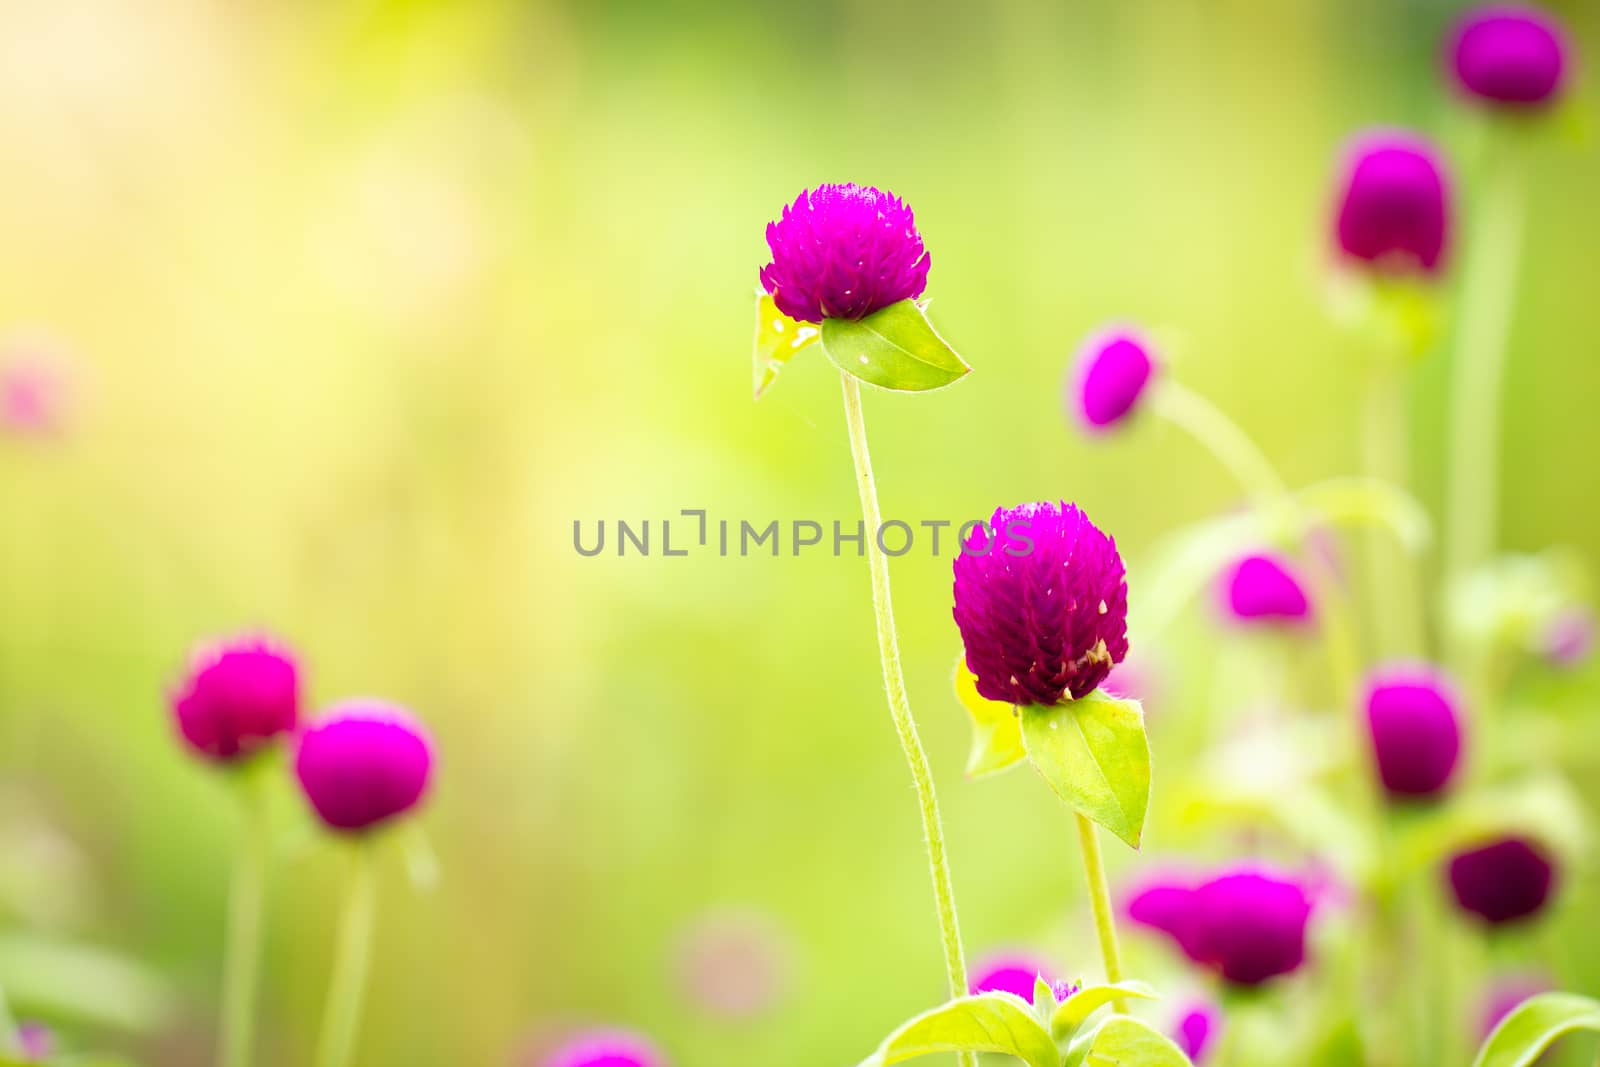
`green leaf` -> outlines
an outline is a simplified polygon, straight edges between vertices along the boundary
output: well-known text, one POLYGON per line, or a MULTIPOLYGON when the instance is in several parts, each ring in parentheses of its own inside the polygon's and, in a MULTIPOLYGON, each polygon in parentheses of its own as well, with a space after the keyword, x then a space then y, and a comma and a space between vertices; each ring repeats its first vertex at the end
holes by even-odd
POLYGON ((779 311, 771 295, 757 290, 756 329, 754 343, 754 396, 759 399, 785 365, 794 355, 819 339, 820 331, 815 325, 794 320, 779 311))
POLYGON ((1524 1001, 1504 1018, 1484 1042, 1473 1062, 1473 1067, 1529 1067, 1559 1037, 1577 1030, 1600 1032, 1600 1001, 1570 993, 1551 992, 1536 995, 1524 1001))
POLYGON ((1118 1015, 1109 1019, 1096 1031, 1083 1059, 1084 1067, 1192 1067, 1191 1061, 1172 1041, 1142 1021, 1125 1015, 1118 1015))
POLYGON ((1141 705, 1135 700, 1124 700, 1096 691, 1078 700, 1051 707, 1032 706, 1021 709, 1022 732, 1029 759, 1053 790, 1075 810, 1102 826, 1134 848, 1138 848, 1148 804, 1151 774, 1149 750, 1141 705))
POLYGON ((1141 981, 1125 981, 1117 983, 1085 987, 1060 1003, 1051 1019, 1051 1030, 1058 1040, 1065 1038, 1080 1027, 1087 1018, 1102 1007, 1124 998, 1147 999, 1158 999, 1158 995, 1152 987, 1141 981))
POLYGON ((170 1016, 171 996, 162 980, 139 964, 103 949, 40 935, 18 933, 0 939, 0 984, 11 1001, 23 1011, 133 1031, 154 1029, 170 1016))
POLYGON ((1006 993, 993 992, 960 998, 913 1018, 891 1034, 871 1057, 861 1063, 860 1067, 882 1067, 930 1054, 967 1051, 1000 1053, 1018 1058, 1031 1067, 1059 1067, 1060 1054, 1049 1033, 1020 998, 1006 993))
POLYGON ((967 374, 971 369, 934 330, 921 308, 912 300, 903 300, 858 320, 831 318, 823 320, 821 335, 824 350, 834 365, 868 383, 888 390, 923 391, 945 387, 967 374))
POLYGON ((975 675, 967 668, 964 653, 958 656, 955 669, 954 685, 957 698, 970 715, 973 727, 973 742, 966 769, 968 778, 980 778, 1008 769, 1026 758, 1018 710, 1011 704, 987 700, 977 692, 975 675))

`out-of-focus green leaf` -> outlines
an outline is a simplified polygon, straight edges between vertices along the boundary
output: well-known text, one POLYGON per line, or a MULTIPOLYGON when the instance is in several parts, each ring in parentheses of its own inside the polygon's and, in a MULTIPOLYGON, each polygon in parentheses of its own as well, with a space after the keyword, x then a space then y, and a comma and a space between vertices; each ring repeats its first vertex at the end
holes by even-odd
POLYGON ((1059 1067, 1060 1054, 1049 1033, 1020 998, 1006 993, 991 992, 954 1000, 910 1020, 889 1036, 874 1054, 862 1062, 861 1067, 883 1067, 925 1055, 965 1051, 998 1053, 1015 1057, 1032 1067, 1059 1067))
POLYGON ((1427 550, 1432 542, 1432 526, 1427 512, 1415 498, 1389 482, 1367 477, 1341 477, 1311 485, 1295 492, 1294 497, 1300 507, 1329 522, 1339 525, 1366 525, 1382 527, 1390 531, 1410 553, 1417 554, 1427 550))
POLYGON ((1337 1020, 1319 1034, 1313 1047, 1310 1059, 1310 1067, 1364 1067, 1367 1059, 1359 1024, 1354 1018, 1346 1016, 1337 1020))
POLYGON ((756 328, 754 342, 754 396, 759 399, 788 361, 799 352, 820 338, 820 330, 812 324, 793 320, 779 311, 771 295, 758 291, 756 309, 756 328))
POLYGON ((1473 1062, 1473 1067, 1530 1067, 1556 1039, 1578 1030, 1600 1032, 1600 1001, 1571 993, 1551 992, 1536 995, 1522 1002, 1499 1023, 1480 1048, 1473 1062))
POLYGON ((18 1009, 104 1026, 136 1031, 149 1030, 161 1024, 169 1014, 172 999, 165 985, 156 975, 136 963, 101 948, 35 935, 16 934, 0 939, 0 986, 18 1009))
POLYGON ((919 306, 912 300, 903 300, 858 320, 825 318, 821 330, 823 349, 837 367, 872 385, 896 391, 925 391, 947 386, 967 374, 971 369, 936 332, 919 306))
POLYGON ((1087 1039, 1074 1043, 1066 1058, 1067 1067, 1185 1067, 1192 1067, 1190 1059, 1173 1042, 1141 1020, 1126 1015, 1117 1015, 1106 1020, 1087 1039))
POLYGON ((1060 1003, 1051 1019, 1051 1031, 1058 1040, 1066 1039, 1094 1012, 1120 999, 1157 999, 1158 995, 1152 987, 1143 982, 1130 980, 1116 983, 1085 987, 1060 1003))
POLYGON ((972 719, 973 741, 966 769, 967 777, 980 778, 1008 769, 1026 758, 1019 715, 1014 705, 987 700, 977 692, 975 676, 966 665, 965 657, 963 653, 957 657, 954 678, 954 687, 957 698, 972 719))
POLYGON ((1138 701, 1118 698, 1097 691, 1077 700, 1052 707, 1027 706, 1021 711, 1022 731, 1029 759, 1053 790, 1073 808, 1132 846, 1138 848, 1148 804, 1150 785, 1150 756, 1142 709, 1138 701))

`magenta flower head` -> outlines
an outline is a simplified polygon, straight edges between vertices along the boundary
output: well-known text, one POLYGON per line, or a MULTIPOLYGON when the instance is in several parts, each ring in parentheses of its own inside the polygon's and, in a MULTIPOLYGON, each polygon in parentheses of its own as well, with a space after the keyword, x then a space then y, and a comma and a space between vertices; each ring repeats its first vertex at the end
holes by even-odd
POLYGON ((1570 48, 1564 28, 1549 14, 1533 7, 1507 4, 1482 6, 1466 14, 1455 27, 1448 44, 1448 64, 1457 84, 1464 93, 1497 108, 1529 110, 1545 106, 1560 92, 1567 74, 1570 48))
MULTIPOLYGON (((994 954, 979 961, 973 969, 969 984, 971 994, 995 991, 1010 993, 1032 1004, 1036 981, 1041 978, 1054 986, 1055 982, 1051 968, 1037 957, 1021 953, 1010 952, 994 954)), ((1065 999, 1059 995, 1057 999, 1065 999)))
POLYGON ((666 1060, 656 1048, 641 1035, 620 1029, 586 1031, 567 1041, 544 1062, 543 1067, 666 1067, 666 1060))
POLYGON ((1426 664, 1393 664, 1377 668, 1368 679, 1365 698, 1367 721, 1379 777, 1389 797, 1402 800, 1434 798, 1443 792, 1458 765, 1462 744, 1458 694, 1440 671, 1426 664))
POLYGON ((1173 1040, 1195 1064, 1203 1063, 1207 1053, 1214 1044, 1221 1027, 1221 1015, 1217 1008, 1209 1003, 1199 1002, 1193 1004, 1177 1018, 1172 1034, 1173 1040))
POLYGON ((1554 859, 1542 846, 1526 838, 1510 836, 1481 847, 1460 852, 1449 860, 1447 868, 1448 881, 1458 906, 1493 927, 1533 917, 1544 909, 1558 878, 1554 859))
POLYGON ((964 644, 967 665, 976 677, 976 688, 986 699, 1020 705, 1056 705, 1065 697, 1080 698, 1095 690, 1127 652, 1127 591, 1124 566, 1113 539, 1095 527, 1075 505, 1042 502, 996 509, 987 528, 975 526, 954 562, 954 616, 964 644))
POLYGON ((1379 130, 1358 136, 1346 150, 1334 227, 1337 246, 1344 256, 1383 273, 1435 275, 1441 267, 1448 247, 1451 218, 1450 192, 1442 157, 1436 148, 1415 134, 1396 130, 1379 130))
POLYGON ((1224 613, 1239 622, 1247 624, 1302 624, 1312 617, 1312 605, 1293 563, 1278 553, 1261 553, 1243 556, 1223 573, 1219 590, 1219 597, 1224 613))
POLYGON ((853 184, 827 184, 802 192, 765 231, 773 261, 760 271, 761 284, 784 314, 796 320, 818 323, 827 318, 859 319, 892 304, 923 294, 930 263, 910 208, 891 193, 853 184))
POLYGON ((223 763, 239 761, 297 727, 302 689, 295 655, 283 644, 266 636, 250 635, 205 643, 194 650, 186 673, 170 697, 171 709, 180 734, 193 751, 208 759, 223 763))
POLYGON ((1312 910, 1311 894, 1303 884, 1254 868, 1241 868, 1194 886, 1158 883, 1133 897, 1126 912, 1134 922, 1166 933, 1191 960, 1219 975, 1227 984, 1249 988, 1297 970, 1306 959, 1306 933, 1312 910))
POLYGON ((1133 412, 1157 368, 1151 346, 1138 334, 1128 329, 1114 328, 1091 337, 1078 352, 1068 398, 1069 406, 1075 410, 1083 426, 1090 432, 1101 432, 1120 424, 1133 412))
POLYGON ((409 713, 393 705, 373 700, 354 700, 335 706, 301 734, 294 768, 303 791, 318 817, 333 830, 356 833, 363 832, 412 809, 423 797, 429 785, 434 759, 432 743, 423 728, 409 713))

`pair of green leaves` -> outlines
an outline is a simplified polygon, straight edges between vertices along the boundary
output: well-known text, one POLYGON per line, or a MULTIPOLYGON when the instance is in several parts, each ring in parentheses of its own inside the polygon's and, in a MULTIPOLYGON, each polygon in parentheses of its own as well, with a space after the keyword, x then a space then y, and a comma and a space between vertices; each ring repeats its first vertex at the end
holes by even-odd
POLYGON ((912 300, 901 301, 860 319, 825 319, 820 327, 790 319, 779 310, 770 294, 758 293, 754 350, 754 393, 758 400, 789 360, 818 340, 827 356, 837 367, 874 386, 897 391, 924 391, 944 387, 964 376, 971 369, 932 327, 925 315, 925 307, 912 300))
POLYGON ((1140 1020, 1118 1014, 1095 1020, 1101 1009, 1117 1000, 1127 998, 1154 999, 1155 993, 1144 983, 1131 982, 1085 987, 1058 1004, 1048 983, 1041 980, 1036 984, 1032 1006, 1011 993, 991 992, 960 998, 913 1018, 893 1032, 860 1067, 885 1067, 930 1054, 957 1052, 985 1052, 1012 1056, 1031 1067, 1191 1067, 1189 1060, 1175 1044, 1140 1020))
POLYGON ((1031 706, 1019 708, 982 697, 963 657, 958 657, 955 684, 957 696, 972 718, 974 739, 967 775, 978 778, 1005 770, 1027 759, 1067 805, 1138 849, 1148 806, 1151 777, 1150 756, 1142 709, 1138 701, 1113 697, 1100 690, 1054 707, 1031 706))

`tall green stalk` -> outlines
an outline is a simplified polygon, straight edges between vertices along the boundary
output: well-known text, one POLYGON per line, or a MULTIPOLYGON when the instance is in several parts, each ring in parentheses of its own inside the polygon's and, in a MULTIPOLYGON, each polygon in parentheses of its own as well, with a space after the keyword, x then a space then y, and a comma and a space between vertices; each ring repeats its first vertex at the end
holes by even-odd
POLYGON ((218 1061, 224 1067, 248 1067, 252 1060, 255 1011, 259 978, 262 940, 262 920, 270 846, 264 776, 258 766, 247 766, 239 769, 236 782, 241 812, 241 828, 229 902, 221 1002, 218 1061))
MULTIPOLYGON (((1119 983, 1124 977, 1112 904, 1096 828, 1093 822, 1081 813, 1075 813, 1075 817, 1093 914, 1106 978, 1109 983, 1119 983)), ((1126 1004, 1120 997, 1114 1004, 1115 1011, 1126 1011, 1126 1004)))
MULTIPOLYGON (((857 379, 841 371, 843 401, 865 530, 880 659, 891 717, 917 793, 951 997, 967 995, 968 981, 952 882, 934 782, 910 707, 902 669, 890 590, 888 560, 876 541, 882 520, 873 473, 857 379)), ((963 1054, 963 1063, 975 1063, 971 1054, 963 1054)))
POLYGON ((355 1045, 369 968, 376 907, 376 866, 370 844, 362 839, 355 843, 352 872, 339 928, 336 953, 316 1060, 317 1067, 348 1067, 355 1045))

